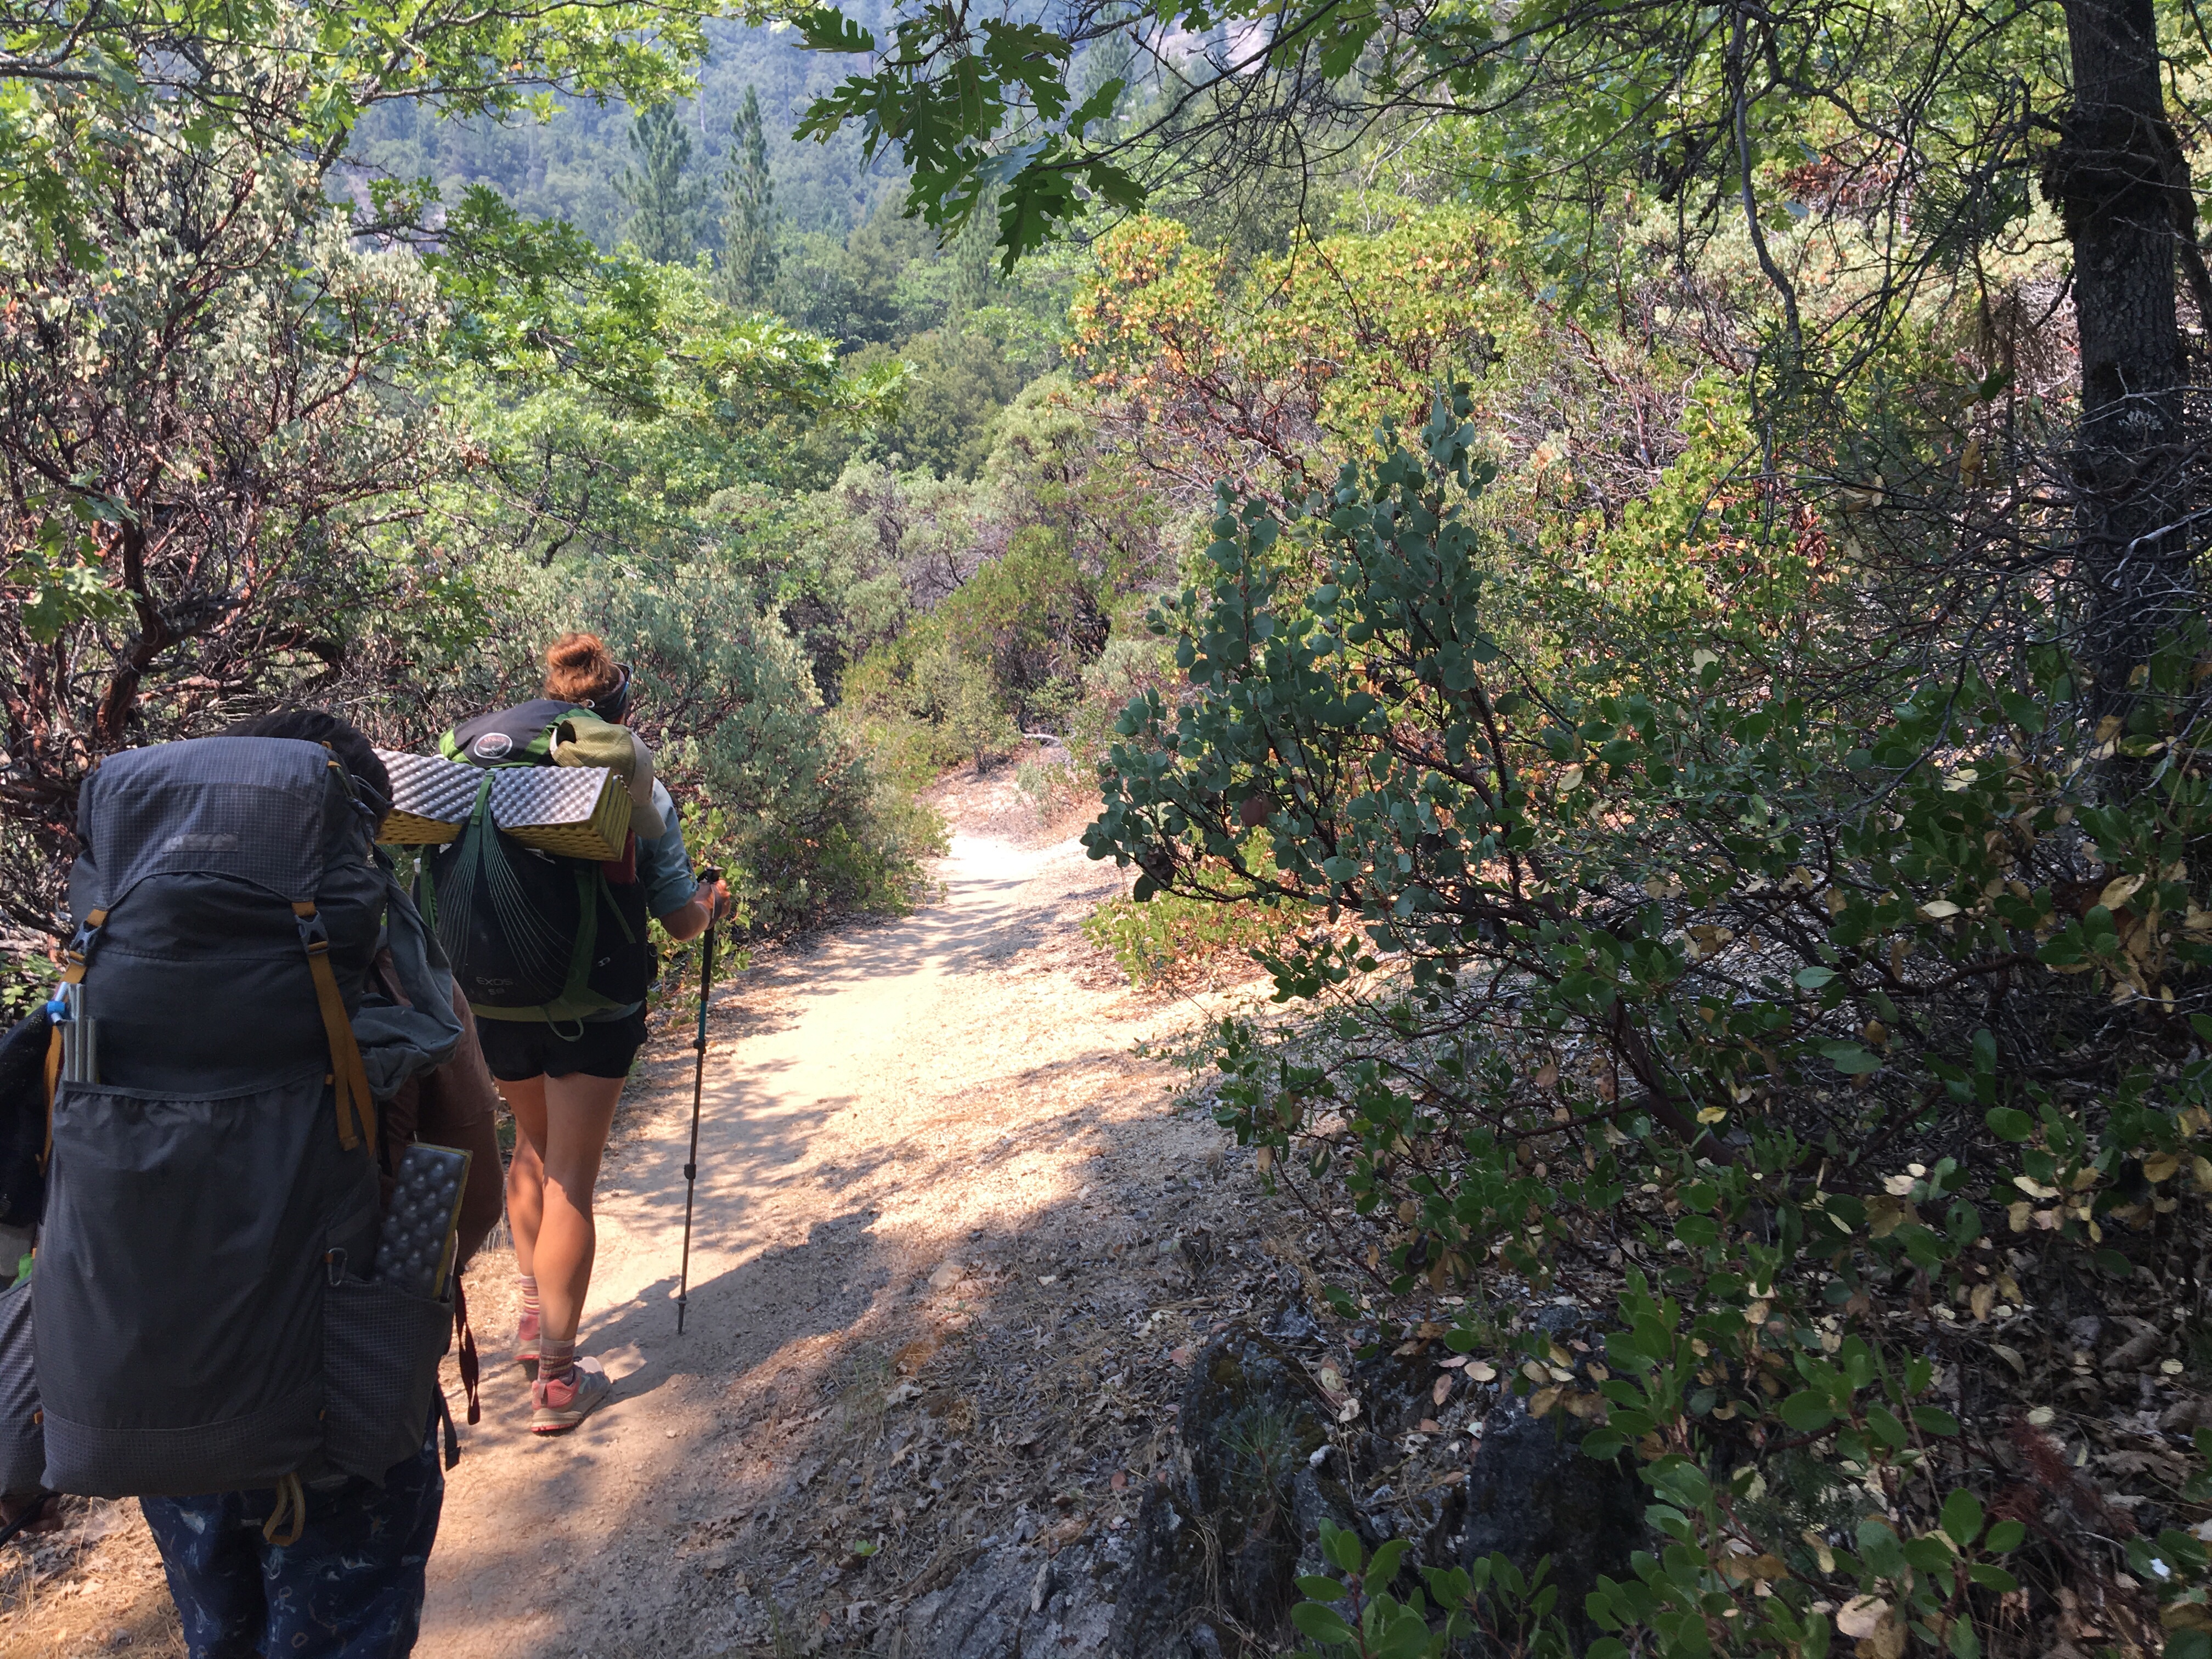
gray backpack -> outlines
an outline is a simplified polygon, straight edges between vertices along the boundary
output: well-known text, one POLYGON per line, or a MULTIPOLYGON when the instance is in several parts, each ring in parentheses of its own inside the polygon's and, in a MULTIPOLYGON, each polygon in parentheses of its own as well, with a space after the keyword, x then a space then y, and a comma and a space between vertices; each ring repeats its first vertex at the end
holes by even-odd
POLYGON ((0 1491, 46 1490, 105 1497, 179 1495, 295 1485, 338 1474, 380 1479, 422 1445, 434 1407, 452 1306, 371 1279, 380 1213, 374 1095, 449 1055, 459 1036, 442 963, 371 837, 376 816, 322 745, 289 739, 213 737, 110 757, 82 788, 71 902, 78 926, 67 969, 78 1019, 58 1026, 46 1202, 33 1274, 0 1300, 0 1491), (416 1008, 362 1006, 386 927, 416 1008))

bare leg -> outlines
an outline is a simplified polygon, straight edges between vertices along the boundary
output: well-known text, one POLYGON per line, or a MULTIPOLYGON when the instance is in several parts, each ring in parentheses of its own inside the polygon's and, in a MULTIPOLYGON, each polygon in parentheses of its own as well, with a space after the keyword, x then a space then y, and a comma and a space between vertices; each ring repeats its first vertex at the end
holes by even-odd
POLYGON ((543 1340, 555 1344, 572 1343, 579 1328, 595 1253, 592 1197, 602 1155, 624 1080, 574 1074, 503 1085, 518 1123, 518 1144, 508 1172, 508 1214, 515 1241, 518 1271, 537 1278, 543 1340))
POLYGON ((506 1212, 514 1243, 518 1273, 526 1277, 534 1274, 535 1248, 542 1218, 544 1176, 543 1145, 545 1134, 545 1079, 542 1076, 524 1080, 500 1082, 497 1088, 516 1118, 516 1143, 508 1163, 506 1182, 506 1212))

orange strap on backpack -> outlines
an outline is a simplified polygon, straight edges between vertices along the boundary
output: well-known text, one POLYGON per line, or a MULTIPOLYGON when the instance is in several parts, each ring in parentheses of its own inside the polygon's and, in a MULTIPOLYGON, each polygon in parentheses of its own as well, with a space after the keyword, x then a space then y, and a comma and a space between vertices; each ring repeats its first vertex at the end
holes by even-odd
POLYGON ((44 1145, 37 1164, 42 1176, 50 1164, 52 1152, 54 1106, 64 1058, 64 1036, 57 1025, 50 1029, 50 1040, 45 1062, 46 1129, 44 1145))
POLYGON ((106 907, 88 911, 84 925, 64 954, 64 982, 71 984, 82 983, 87 969, 87 958, 92 937, 104 926, 109 914, 106 907))
POLYGON ((329 936, 313 901, 296 902, 292 906, 306 951, 331 1056, 337 1127, 342 1146, 349 1151, 362 1145, 365 1138, 373 1152, 378 1137, 377 1116, 359 1050, 329 959, 329 936))

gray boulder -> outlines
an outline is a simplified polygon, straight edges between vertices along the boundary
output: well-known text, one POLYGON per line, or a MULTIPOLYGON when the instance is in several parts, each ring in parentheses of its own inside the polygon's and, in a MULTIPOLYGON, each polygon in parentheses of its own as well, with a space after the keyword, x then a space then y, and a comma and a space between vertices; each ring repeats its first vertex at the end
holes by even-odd
MULTIPOLYGON (((1433 1390, 1440 1373, 1433 1354, 1379 1352, 1346 1367, 1362 1410, 1343 1425, 1302 1362, 1303 1324, 1279 1313, 1264 1331, 1232 1328, 1200 1351, 1180 1407, 1178 1460, 1156 1474, 1138 1514, 1107 1646, 1114 1659, 1251 1659, 1297 1639, 1287 1619, 1299 1574, 1328 1571, 1318 1546, 1323 1522, 1357 1531, 1369 1549, 1394 1536, 1409 1543, 1407 1571, 1503 1554, 1527 1573, 1547 1556, 1559 1610, 1579 1648, 1593 1638, 1583 1605, 1599 1575, 1626 1577, 1631 1553, 1645 1544, 1644 1492, 1631 1469, 1580 1455, 1583 1424, 1562 1413, 1534 1419, 1509 1395, 1485 1410, 1479 1395, 1462 1395, 1449 1405, 1433 1390), (1464 1482, 1442 1479, 1446 1457, 1466 1470, 1464 1482), (1425 1420, 1434 1412, 1451 1419, 1449 1429, 1425 1420)), ((1536 1322, 1565 1341, 1589 1336, 1573 1310, 1545 1309, 1536 1322)))
POLYGON ((1630 1553, 1644 1544, 1644 1495, 1634 1474, 1618 1461, 1600 1462, 1581 1455, 1583 1425, 1561 1413, 1532 1419, 1522 1401, 1510 1397, 1486 1415, 1480 1449, 1466 1482, 1460 1553, 1462 1564, 1502 1553, 1526 1573, 1547 1556, 1552 1561, 1548 1582, 1559 1586, 1558 1608, 1578 1644, 1592 1638, 1583 1604, 1601 1573, 1619 1579, 1628 1577, 1630 1553))
POLYGON ((1099 1564, 1089 1548, 1077 1547, 1050 1557, 1039 1549, 1009 1547, 987 1552, 943 1588, 920 1600, 907 1613, 899 1650, 905 1659, 1095 1659, 1105 1652, 1114 1610, 1097 1586, 1099 1564))
POLYGON ((1121 1659, 1203 1659, 1235 1647, 1219 1631, 1239 1627, 1267 1636, 1283 1629, 1301 1559, 1316 1543, 1322 1518, 1350 1525, 1351 1496, 1327 1467, 1316 1468, 1315 1455, 1328 1445, 1332 1416, 1327 1402, 1293 1355, 1272 1338, 1241 1327, 1222 1334, 1200 1352, 1180 1408, 1182 1466, 1158 1475, 1139 1512, 1133 1564, 1115 1611, 1110 1650, 1121 1659))

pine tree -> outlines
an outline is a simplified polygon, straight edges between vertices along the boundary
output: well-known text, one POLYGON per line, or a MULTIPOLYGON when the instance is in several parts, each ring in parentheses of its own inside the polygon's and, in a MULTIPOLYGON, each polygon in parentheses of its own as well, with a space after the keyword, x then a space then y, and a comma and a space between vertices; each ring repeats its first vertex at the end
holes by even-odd
POLYGON ((1003 285, 997 268, 997 191, 987 193, 971 220, 952 240, 946 250, 953 266, 945 327, 949 332, 959 332, 969 314, 997 302, 1003 285))
POLYGON ((756 88, 749 85, 742 111, 732 119, 732 143, 725 176, 724 247, 719 281, 725 297, 734 305, 755 304, 765 299, 778 273, 775 245, 777 218, 763 122, 756 88))
POLYGON ((672 106, 661 105, 638 114, 629 138, 638 164, 625 168, 617 188, 635 210, 626 233, 644 257, 659 263, 689 263, 700 246, 701 217, 706 194, 705 184, 684 177, 691 155, 690 143, 672 106))

